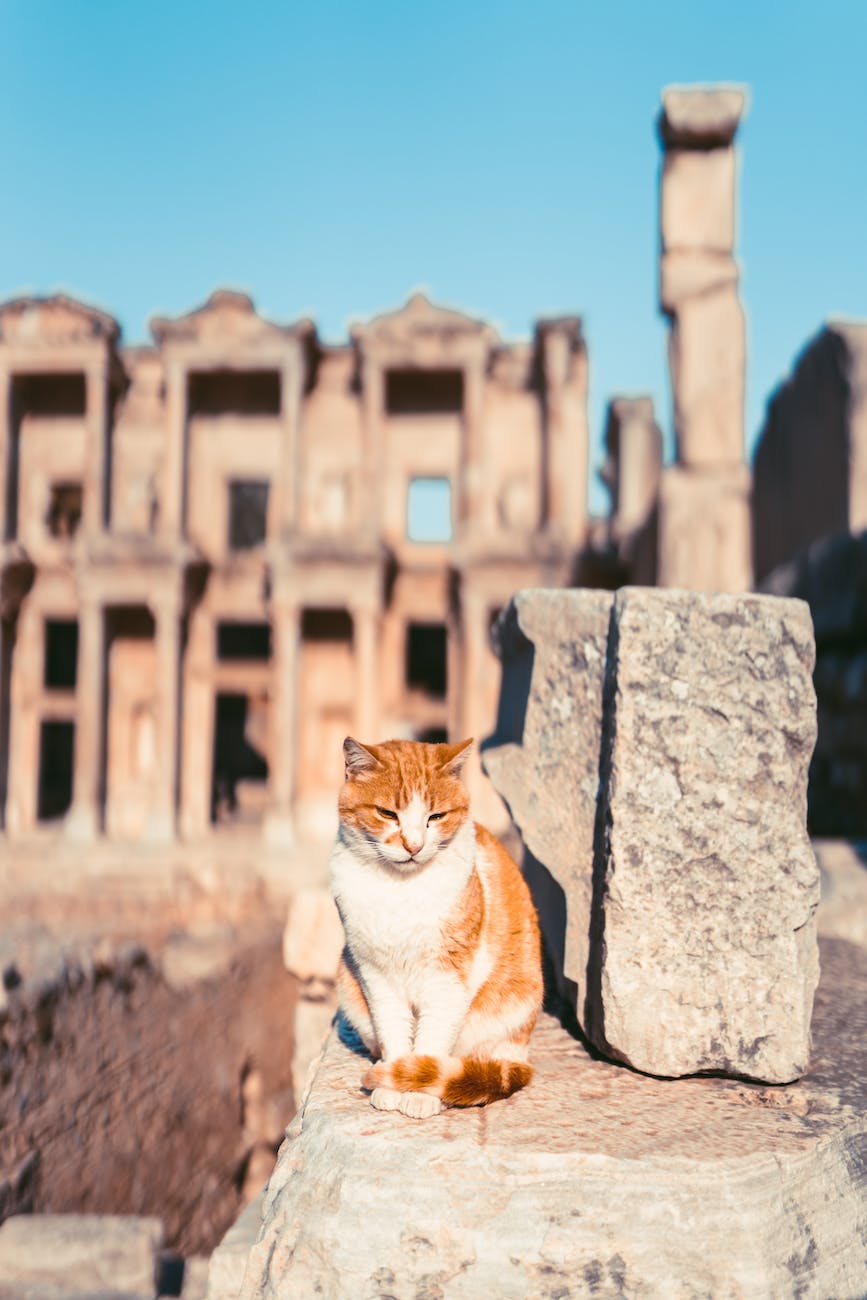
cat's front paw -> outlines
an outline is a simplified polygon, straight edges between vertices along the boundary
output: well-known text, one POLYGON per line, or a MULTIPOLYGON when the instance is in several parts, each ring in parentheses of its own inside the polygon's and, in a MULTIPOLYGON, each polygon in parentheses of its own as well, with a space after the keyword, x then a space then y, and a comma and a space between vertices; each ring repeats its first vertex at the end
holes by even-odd
POLYGON ((378 1110, 391 1111, 402 1109, 402 1102, 406 1095, 396 1090, 384 1087, 375 1087, 371 1093, 370 1104, 378 1110))
POLYGON ((441 1099, 430 1094, 418 1092, 397 1093, 399 1098, 397 1109, 406 1116, 417 1119, 429 1118, 440 1113, 443 1108, 441 1099))

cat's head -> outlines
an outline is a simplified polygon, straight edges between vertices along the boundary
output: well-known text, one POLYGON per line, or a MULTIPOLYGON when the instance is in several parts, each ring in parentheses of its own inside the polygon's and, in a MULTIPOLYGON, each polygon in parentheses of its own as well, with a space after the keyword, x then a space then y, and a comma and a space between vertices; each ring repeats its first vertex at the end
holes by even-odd
POLYGON ((412 871, 430 861, 441 847, 450 842, 468 819, 469 796, 460 774, 472 740, 453 745, 396 740, 366 746, 348 736, 343 745, 346 773, 338 804, 343 831, 357 849, 378 857, 400 870, 412 871))

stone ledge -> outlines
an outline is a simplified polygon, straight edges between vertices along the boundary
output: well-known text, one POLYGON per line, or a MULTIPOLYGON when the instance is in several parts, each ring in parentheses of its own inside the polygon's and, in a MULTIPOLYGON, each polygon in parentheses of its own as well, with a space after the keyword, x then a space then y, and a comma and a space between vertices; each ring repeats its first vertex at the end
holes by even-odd
POLYGON ((815 1004, 813 1065, 803 1080, 787 1087, 768 1087, 712 1077, 663 1082, 593 1058, 550 1016, 543 1017, 535 1037, 536 1078, 526 1091, 489 1108, 450 1112, 423 1123, 371 1110, 358 1082, 365 1061, 332 1034, 299 1116, 289 1131, 266 1196, 262 1237, 251 1253, 241 1294, 249 1300, 319 1294, 363 1300, 448 1296, 449 1300, 598 1296, 665 1297, 786 1295, 860 1297, 867 1286, 867 952, 842 940, 823 942, 823 978, 815 1004))

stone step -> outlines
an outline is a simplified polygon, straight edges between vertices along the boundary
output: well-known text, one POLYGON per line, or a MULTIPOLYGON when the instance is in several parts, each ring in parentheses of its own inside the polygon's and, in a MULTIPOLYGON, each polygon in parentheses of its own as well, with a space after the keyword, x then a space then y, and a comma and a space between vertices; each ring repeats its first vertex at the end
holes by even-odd
POLYGON ((100 1215, 49 1214, 12 1216, 0 1226, 0 1300, 155 1300, 158 1256, 163 1241, 163 1226, 158 1218, 100 1215))

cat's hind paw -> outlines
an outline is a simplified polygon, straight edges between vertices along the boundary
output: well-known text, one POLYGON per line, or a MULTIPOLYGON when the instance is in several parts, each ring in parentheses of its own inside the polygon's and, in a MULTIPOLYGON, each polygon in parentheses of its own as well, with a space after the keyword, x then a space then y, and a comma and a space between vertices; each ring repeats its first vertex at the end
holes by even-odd
POLYGON ((426 1119, 438 1114, 442 1111, 443 1107, 441 1099, 430 1094, 418 1092, 397 1093, 399 1100, 396 1108, 406 1116, 416 1119, 426 1119))
POLYGON ((370 1103, 374 1108, 384 1111, 393 1111, 403 1109, 403 1101, 407 1095, 393 1089, 382 1087, 374 1087, 370 1096, 370 1103))

